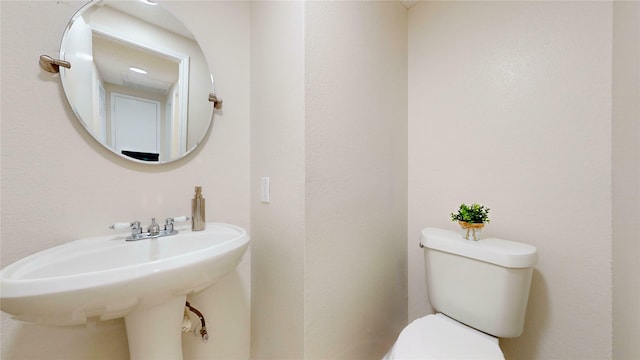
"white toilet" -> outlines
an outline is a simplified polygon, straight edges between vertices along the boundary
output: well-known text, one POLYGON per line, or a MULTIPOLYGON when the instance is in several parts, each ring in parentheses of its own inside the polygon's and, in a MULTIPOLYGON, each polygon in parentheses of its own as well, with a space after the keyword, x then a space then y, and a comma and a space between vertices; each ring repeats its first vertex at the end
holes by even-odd
POLYGON ((465 240, 459 233, 441 229, 427 228, 422 231, 420 244, 424 251, 429 301, 437 313, 417 319, 403 329, 393 347, 384 360, 401 359, 505 359, 497 341, 499 337, 512 338, 522 334, 533 269, 537 261, 537 251, 534 246, 517 242, 490 238, 477 241, 465 240))

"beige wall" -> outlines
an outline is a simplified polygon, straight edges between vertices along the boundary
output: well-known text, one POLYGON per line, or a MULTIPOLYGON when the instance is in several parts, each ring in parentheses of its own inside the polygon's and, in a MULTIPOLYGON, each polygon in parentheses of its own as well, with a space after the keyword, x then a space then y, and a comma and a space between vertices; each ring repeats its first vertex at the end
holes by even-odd
POLYGON ((614 3, 613 50, 613 199, 613 359, 640 359, 640 282, 637 277, 640 272, 640 212, 640 2, 626 2, 618 1, 614 3))
MULTIPOLYGON (((1 263, 3 267, 31 253, 81 237, 110 233, 107 227, 112 222, 139 219, 147 222, 151 216, 163 217, 189 214, 194 185, 202 185, 207 199, 209 220, 237 224, 249 229, 249 111, 247 106, 235 106, 231 104, 249 104, 249 6, 243 2, 184 2, 167 4, 178 18, 187 24, 200 42, 215 75, 216 90, 225 101, 225 108, 216 114, 214 127, 201 148, 188 158, 168 165, 150 166, 128 162, 99 147, 78 123, 67 104, 58 78, 40 70, 36 63, 40 54, 58 55, 60 38, 68 20, 83 3, 78 1, 48 2, 1 1, 1 120, 2 192, 1 263)), ((127 342, 122 320, 94 323, 84 327, 54 328, 16 322, 1 314, 2 359, 128 359, 127 342)), ((211 336, 209 343, 204 345, 192 336, 185 337, 187 358, 211 358, 212 353, 234 358, 249 357, 249 260, 247 256, 238 269, 205 293, 193 298, 193 304, 205 312, 211 336)))
POLYGON ((301 359, 304 355, 304 317, 305 255, 305 205, 304 188, 305 184, 304 51, 304 2, 282 2, 258 1, 251 4, 251 180, 252 283, 252 359, 301 359), (260 177, 270 177, 271 202, 267 204, 260 201, 260 177))
MULTIPOLYGON (((254 358, 379 358, 406 322, 411 320, 429 312, 418 233, 425 225, 454 228, 447 215, 461 202, 479 201, 492 207, 492 220, 485 234, 533 243, 540 253, 523 337, 501 342, 508 359, 636 358, 640 294, 637 282, 638 258, 637 229, 625 224, 638 222, 638 148, 637 102, 633 96, 634 82, 627 71, 637 71, 637 37, 628 37, 626 26, 638 26, 637 12, 606 2, 420 2, 409 10, 407 43, 407 11, 395 2, 168 2, 168 7, 186 23, 201 43, 216 79, 216 91, 226 102, 203 146, 187 159, 157 168, 126 162, 94 144, 67 107, 58 79, 40 71, 36 64, 39 54, 57 55, 61 31, 82 2, 1 2, 1 172, 1 266, 37 251, 80 237, 107 233, 106 225, 116 221, 188 213, 194 184, 204 185, 210 219, 242 225, 252 231, 252 280, 249 284, 249 258, 222 283, 193 299, 211 316, 211 342, 205 346, 193 337, 185 337, 185 358, 248 358, 248 293, 251 285, 251 345, 254 358), (260 203, 259 178, 271 177, 271 204, 260 203)), ((51 328, 19 323, 1 315, 2 359, 127 359, 126 338, 122 321, 99 322, 85 327, 51 328)))
MULTIPOLYGON (((344 55, 328 46, 337 34, 320 26, 313 28, 315 47, 304 49, 304 7, 302 2, 252 4, 245 2, 174 2, 166 5, 188 25, 200 42, 216 76, 216 90, 225 100, 225 108, 217 115, 214 128, 203 147, 186 160, 156 168, 128 163, 99 148, 81 130, 64 102, 58 80, 25 65, 42 53, 56 54, 59 35, 21 37, 33 25, 61 29, 82 3, 2 3, 3 41, 3 91, 2 106, 3 174, 3 265, 33 252, 82 236, 102 234, 108 223, 120 220, 151 217, 159 211, 186 213, 194 184, 203 184, 211 218, 248 226, 248 189, 252 188, 253 290, 253 345, 256 358, 315 357, 333 350, 335 356, 349 358, 359 354, 382 354, 406 321, 404 242, 406 152, 406 10, 398 3, 382 3, 369 7, 356 3, 314 10, 307 14, 307 21, 334 21, 326 15, 342 15, 334 24, 349 34, 342 46, 358 45, 361 39, 369 44, 365 53, 357 54, 336 76, 323 63, 329 56, 334 64, 344 55), (339 168, 330 169, 320 183, 316 178, 309 197, 335 213, 326 223, 324 216, 306 217, 309 208, 321 209, 305 199, 305 155, 314 154, 314 171, 325 170, 336 151, 355 150, 339 168), (268 206, 259 202, 258 181, 261 176, 272 177, 272 201, 268 206), (249 67, 252 75, 251 181, 249 185, 249 107, 249 67), (342 197, 327 203, 321 199, 328 186, 343 193, 353 190, 355 198, 342 197), (342 132, 338 138, 323 131, 305 137, 305 116, 313 119, 315 128, 342 132), (51 236, 24 243, 18 235, 35 238, 42 228, 51 236), (317 81, 325 75, 337 84, 334 92, 317 81), (318 70, 322 74, 311 87, 303 81, 318 70), (303 61, 308 52, 319 58, 312 67, 303 61), (367 14, 353 31, 346 26, 363 14, 367 14), (335 238, 325 239, 329 223, 336 231, 335 238), (304 253, 312 234, 315 242, 313 251, 304 253), (351 269, 353 258, 361 259, 362 268, 351 269), (22 93, 44 99, 36 105, 22 93), (307 222, 317 227, 315 233, 305 233, 307 222), (352 218, 337 216, 346 206, 352 218), (342 103, 327 109, 320 105, 337 101, 342 103), (316 141, 313 147, 305 147, 306 138, 316 141), (375 19, 379 16, 386 17, 383 28, 375 19), (358 182, 368 178, 369 186, 359 187, 358 182), (212 41, 209 34, 227 34, 212 41), (342 302, 334 311, 326 306, 342 302), (350 71, 357 76, 342 81, 350 71), (307 93, 314 103, 303 102, 307 93), (65 143, 54 142, 53 138, 65 138, 65 143), (189 178, 181 191, 177 185, 189 178), (305 295, 308 312, 303 314, 305 295), (311 273, 313 281, 302 282, 311 273), (21 151, 27 143, 32 151, 21 151), (39 142, 30 141, 36 132, 39 142), (349 138, 360 138, 349 145, 349 138), (334 182, 347 181, 346 187, 334 182), (33 227, 34 217, 40 227, 33 227)), ((3 358, 49 358, 53 355, 68 358, 126 358, 126 340, 122 321, 103 322, 84 327, 56 329, 17 323, 5 317, 2 324, 3 358)), ((247 267, 245 263, 240 274, 234 274, 213 290, 194 298, 210 317, 212 340, 206 347, 190 336, 185 338, 185 358, 200 358, 215 354, 233 358, 247 357, 246 317, 247 267), (231 300, 219 295, 232 293, 231 300)))
POLYGON ((501 341, 506 357, 516 359, 606 359, 612 357, 612 285, 611 144, 612 113, 612 4, 607 2, 419 2, 409 11, 409 318, 413 319, 431 311, 425 297, 422 252, 416 246, 420 229, 428 225, 455 229, 448 216, 461 202, 482 202, 491 208, 492 221, 483 235, 517 240, 535 245, 539 252, 539 262, 535 271, 524 333, 520 338, 501 341))
POLYGON ((407 59, 406 10, 399 2, 307 2, 305 14, 306 167, 305 326, 305 359, 380 359, 390 346, 406 321, 406 257, 404 247, 406 236, 406 144, 407 59))
POLYGON ((406 321, 406 266, 404 249, 406 209, 406 9, 398 2, 254 2, 252 6, 251 152, 252 158, 252 354, 254 358, 285 359, 316 358, 349 359, 382 357, 406 321), (271 178, 271 204, 260 203, 259 181, 264 175, 271 178))

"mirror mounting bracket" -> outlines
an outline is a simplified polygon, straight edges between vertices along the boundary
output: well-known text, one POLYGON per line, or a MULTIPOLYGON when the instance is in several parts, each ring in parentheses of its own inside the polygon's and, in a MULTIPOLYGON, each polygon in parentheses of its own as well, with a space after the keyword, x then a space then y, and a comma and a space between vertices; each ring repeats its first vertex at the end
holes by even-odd
POLYGON ((64 67, 68 69, 71 68, 71 64, 67 61, 62 60, 53 58, 47 55, 41 55, 39 58, 39 64, 42 69, 48 72, 53 73, 59 73, 59 68, 60 66, 64 67))
POLYGON ((214 93, 210 93, 208 99, 211 102, 213 102, 215 110, 216 109, 221 109, 222 107, 223 100, 214 93))

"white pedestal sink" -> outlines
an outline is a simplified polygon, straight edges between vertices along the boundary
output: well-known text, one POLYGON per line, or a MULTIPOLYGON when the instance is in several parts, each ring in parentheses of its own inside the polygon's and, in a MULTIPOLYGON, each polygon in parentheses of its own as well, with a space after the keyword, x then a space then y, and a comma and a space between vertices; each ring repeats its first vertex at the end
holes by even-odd
POLYGON ((208 287, 238 264, 249 245, 249 238, 245 230, 237 226, 218 223, 208 223, 205 230, 194 232, 182 229, 177 235, 129 242, 124 240, 125 235, 90 238, 74 241, 31 255, 0 270, 1 310, 20 320, 53 325, 73 325, 86 323, 87 319, 94 318, 105 320, 124 317, 132 360, 165 358, 182 359, 181 338, 181 323, 187 294, 200 291, 208 287))

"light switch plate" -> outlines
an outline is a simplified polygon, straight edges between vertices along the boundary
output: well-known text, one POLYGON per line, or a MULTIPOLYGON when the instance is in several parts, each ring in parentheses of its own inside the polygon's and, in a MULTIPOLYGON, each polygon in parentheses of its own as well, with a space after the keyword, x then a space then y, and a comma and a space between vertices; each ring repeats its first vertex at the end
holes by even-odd
POLYGON ((261 202, 264 203, 270 203, 270 178, 268 177, 262 177, 261 180, 261 202))

